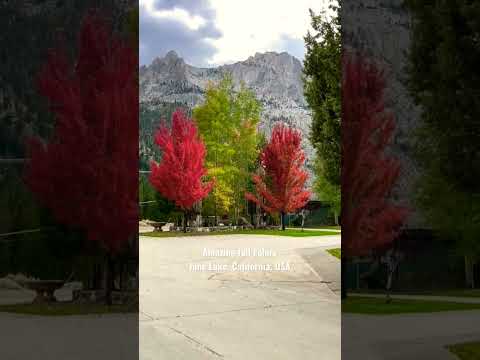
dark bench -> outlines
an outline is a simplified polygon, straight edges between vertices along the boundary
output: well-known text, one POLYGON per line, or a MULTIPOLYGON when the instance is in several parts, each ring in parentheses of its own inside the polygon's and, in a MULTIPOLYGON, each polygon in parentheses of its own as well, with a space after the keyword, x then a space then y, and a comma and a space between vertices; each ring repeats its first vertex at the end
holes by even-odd
POLYGON ((29 280, 27 281, 23 281, 22 284, 23 286, 36 292, 36 296, 33 302, 36 303, 44 303, 55 302, 56 300, 54 293, 57 289, 59 289, 64 285, 65 281, 59 280, 29 280))

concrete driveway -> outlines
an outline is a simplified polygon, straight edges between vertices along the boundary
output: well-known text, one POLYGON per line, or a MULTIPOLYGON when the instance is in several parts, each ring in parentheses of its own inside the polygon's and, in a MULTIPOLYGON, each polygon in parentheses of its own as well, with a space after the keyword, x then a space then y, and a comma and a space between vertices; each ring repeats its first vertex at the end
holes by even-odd
MULTIPOLYGON (((304 359, 340 359, 340 297, 327 286, 332 283, 315 270, 327 265, 313 266, 305 255, 340 246, 340 235, 300 238, 259 235, 219 235, 213 236, 171 238, 140 238, 140 358, 144 360, 155 359, 262 359, 304 359)), ((330 262, 331 258, 314 256, 315 261, 328 261, 330 266, 340 266, 339 262, 330 262)))

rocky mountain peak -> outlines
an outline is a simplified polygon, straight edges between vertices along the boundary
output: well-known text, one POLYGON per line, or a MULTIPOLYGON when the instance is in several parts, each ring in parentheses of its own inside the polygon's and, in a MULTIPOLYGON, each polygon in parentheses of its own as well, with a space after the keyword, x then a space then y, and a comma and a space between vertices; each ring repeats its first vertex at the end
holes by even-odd
POLYGON ((159 72, 163 72, 171 70, 175 68, 184 68, 185 64, 184 60, 180 57, 178 55, 175 51, 170 51, 163 57, 158 57, 154 59, 149 67, 146 67, 154 71, 159 72))
POLYGON ((290 63, 294 63, 301 66, 301 62, 296 58, 287 52, 282 52, 280 53, 272 51, 263 53, 256 52, 254 56, 249 57, 248 61, 249 60, 253 62, 263 63, 272 65, 276 65, 280 63, 286 64, 290 63))
POLYGON ((279 53, 275 52, 257 53, 244 61, 212 68, 202 68, 189 65, 173 51, 169 51, 163 58, 157 58, 148 66, 140 68, 140 99, 141 107, 153 109, 160 104, 181 104, 187 107, 192 108, 203 101, 206 87, 211 82, 218 82, 227 74, 231 74, 234 84, 238 87, 242 83, 252 90, 263 107, 262 118, 259 129, 269 136, 274 125, 278 121, 282 121, 302 131, 304 142, 304 147, 308 160, 312 159, 313 149, 308 140, 308 135, 310 130, 311 116, 304 97, 302 76, 303 70, 302 63, 296 58, 286 52, 279 53))
POLYGON ((180 58, 177 53, 173 50, 170 50, 165 56, 165 61, 171 62, 180 59, 180 58))

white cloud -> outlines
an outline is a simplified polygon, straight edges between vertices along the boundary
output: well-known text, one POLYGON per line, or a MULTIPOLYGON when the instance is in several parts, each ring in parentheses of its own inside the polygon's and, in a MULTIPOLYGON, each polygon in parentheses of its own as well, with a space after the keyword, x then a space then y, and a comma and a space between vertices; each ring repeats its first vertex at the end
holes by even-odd
MULTIPOLYGON (((286 51, 282 39, 287 38, 302 41, 310 26, 310 18, 308 10, 310 8, 317 13, 329 6, 330 0, 245 0, 241 1, 231 0, 211 0, 212 7, 216 10, 216 16, 215 23, 222 33, 222 37, 209 41, 217 48, 217 52, 209 62, 213 65, 233 62, 245 59, 257 52, 274 51, 286 51)), ((293 54, 299 56, 301 54, 293 54)))
POLYGON ((141 10, 149 13, 149 15, 160 20, 164 19, 167 20, 174 20, 179 22, 186 26, 192 30, 197 30, 206 23, 205 19, 200 16, 196 15, 191 15, 187 10, 180 8, 176 8, 165 10, 158 10, 154 8, 154 0, 139 0, 139 6, 143 9, 141 10))
POLYGON ((145 61, 150 61, 153 56, 162 56, 169 50, 175 50, 184 55, 187 62, 199 66, 214 66, 244 60, 258 52, 275 51, 279 52, 286 51, 303 60, 304 52, 303 39, 310 27, 309 7, 316 13, 328 9, 328 5, 337 0, 139 0, 141 20, 148 21, 141 29, 140 43, 145 53, 149 52, 149 56, 144 56, 145 61))

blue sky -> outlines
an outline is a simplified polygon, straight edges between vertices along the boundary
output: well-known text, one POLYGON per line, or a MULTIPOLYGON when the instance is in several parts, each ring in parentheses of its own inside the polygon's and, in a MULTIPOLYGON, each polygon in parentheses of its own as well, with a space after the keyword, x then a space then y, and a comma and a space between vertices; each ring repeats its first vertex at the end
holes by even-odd
POLYGON ((327 8, 331 0, 188 0, 140 0, 140 64, 149 64, 155 57, 164 55, 170 50, 174 50, 190 64, 197 66, 215 66, 244 60, 258 52, 273 51, 281 52, 286 51, 300 59, 304 57, 303 37, 310 28, 309 8, 317 12, 327 8))

